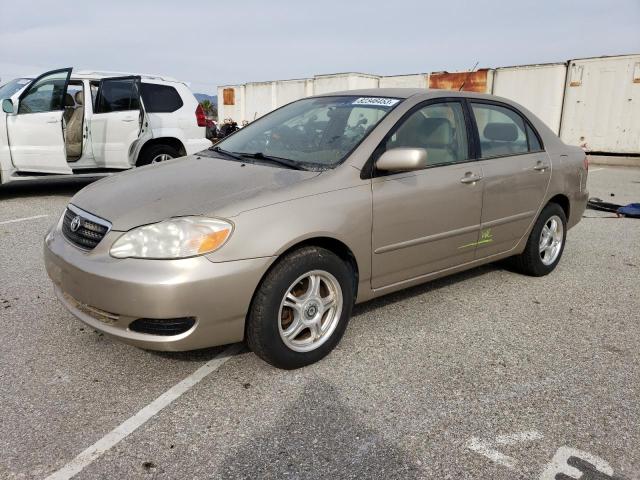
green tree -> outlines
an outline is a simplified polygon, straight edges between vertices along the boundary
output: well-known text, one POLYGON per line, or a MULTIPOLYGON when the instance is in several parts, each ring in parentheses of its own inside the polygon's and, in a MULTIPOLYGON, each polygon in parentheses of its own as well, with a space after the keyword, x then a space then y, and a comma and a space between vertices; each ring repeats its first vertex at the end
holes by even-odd
POLYGON ((212 112, 213 106, 210 100, 206 99, 202 101, 201 100, 200 104, 207 115, 208 114, 212 112))

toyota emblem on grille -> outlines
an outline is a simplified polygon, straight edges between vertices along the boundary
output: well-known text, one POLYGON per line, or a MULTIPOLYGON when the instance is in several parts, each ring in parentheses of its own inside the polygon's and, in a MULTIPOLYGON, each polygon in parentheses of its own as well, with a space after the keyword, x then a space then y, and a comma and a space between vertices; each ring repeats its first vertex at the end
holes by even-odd
POLYGON ((81 217, 79 216, 75 216, 71 222, 70 224, 70 228, 72 232, 75 232, 80 228, 81 224, 81 217))

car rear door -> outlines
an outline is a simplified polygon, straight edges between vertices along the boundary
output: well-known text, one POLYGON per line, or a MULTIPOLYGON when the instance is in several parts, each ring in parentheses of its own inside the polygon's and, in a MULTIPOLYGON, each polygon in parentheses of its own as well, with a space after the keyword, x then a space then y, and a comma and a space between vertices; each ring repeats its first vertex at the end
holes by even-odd
POLYGON ((67 68, 47 72, 35 79, 19 96, 18 105, 14 107, 14 113, 6 115, 7 131, 13 165, 20 171, 59 174, 69 174, 73 172, 67 162, 65 147, 63 115, 64 111, 64 101, 72 68, 67 68))
POLYGON ((469 103, 475 125, 474 132, 479 149, 479 164, 482 169, 484 187, 483 188, 482 231, 476 254, 476 258, 483 258, 509 251, 514 248, 536 218, 544 200, 551 175, 551 160, 544 150, 539 136, 532 126, 521 113, 509 105, 494 101, 470 99, 469 103))
POLYGON ((93 153, 98 166, 106 168, 129 168, 136 149, 137 143, 147 128, 145 115, 140 96, 141 88, 141 80, 139 76, 128 76, 102 79, 99 84, 95 99, 93 112, 90 122, 90 134, 93 153))
POLYGON ((446 101, 430 101, 413 108, 390 133, 374 155, 378 156, 388 149, 403 147, 426 148, 429 167, 418 171, 389 174, 378 171, 372 181, 373 222, 372 233, 372 288, 379 289, 473 261, 479 233, 482 202, 482 185, 481 170, 471 155, 468 122, 462 100, 454 99, 446 101))

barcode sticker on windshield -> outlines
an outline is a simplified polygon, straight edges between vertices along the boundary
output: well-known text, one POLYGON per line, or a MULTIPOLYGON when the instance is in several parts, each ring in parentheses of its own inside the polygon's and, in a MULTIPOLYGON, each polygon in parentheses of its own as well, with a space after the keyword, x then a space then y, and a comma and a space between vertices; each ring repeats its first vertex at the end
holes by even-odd
POLYGON ((378 97, 360 97, 353 102, 353 105, 363 105, 382 106, 386 106, 390 107, 396 104, 400 101, 399 99, 378 97))

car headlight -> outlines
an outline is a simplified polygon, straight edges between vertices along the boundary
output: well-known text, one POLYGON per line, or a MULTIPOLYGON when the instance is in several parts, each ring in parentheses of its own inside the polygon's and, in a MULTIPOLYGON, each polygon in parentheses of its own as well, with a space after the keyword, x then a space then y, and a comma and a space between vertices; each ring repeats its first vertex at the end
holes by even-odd
POLYGON ((126 233, 116 240, 110 250, 111 256, 118 258, 176 259, 196 256, 210 253, 218 249, 227 241, 233 230, 233 225, 225 220, 193 216, 191 217, 179 217, 157 223, 135 228, 126 233))

